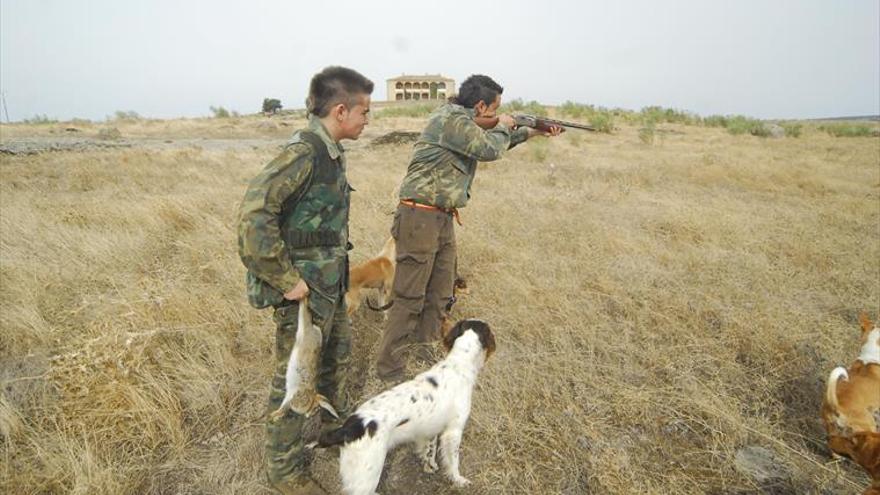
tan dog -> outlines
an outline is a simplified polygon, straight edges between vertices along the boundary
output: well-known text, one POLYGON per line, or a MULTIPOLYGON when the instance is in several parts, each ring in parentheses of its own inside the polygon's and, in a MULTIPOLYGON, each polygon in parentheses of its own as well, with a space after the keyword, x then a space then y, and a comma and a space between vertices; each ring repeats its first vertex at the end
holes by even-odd
POLYGON ((873 325, 865 314, 861 314, 860 319, 862 329, 861 350, 858 357, 848 369, 838 367, 831 371, 827 384, 826 393, 821 412, 822 417, 828 436, 829 447, 838 454, 847 456, 860 465, 872 476, 873 482, 865 494, 880 494, 880 327, 873 325))
POLYGON ((391 236, 376 257, 359 264, 351 268, 349 274, 349 288, 346 294, 347 313, 350 317, 359 307, 361 303, 361 289, 378 289, 378 298, 379 310, 387 309, 385 301, 390 301, 396 263, 396 245, 394 240, 391 236))

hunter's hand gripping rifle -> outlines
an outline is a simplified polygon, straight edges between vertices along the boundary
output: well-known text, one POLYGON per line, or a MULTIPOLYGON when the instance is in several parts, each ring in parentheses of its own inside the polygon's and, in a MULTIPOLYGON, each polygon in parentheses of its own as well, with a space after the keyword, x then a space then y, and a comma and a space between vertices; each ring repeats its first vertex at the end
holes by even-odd
MULTIPOLYGON (((512 116, 517 127, 529 127, 544 132, 549 132, 552 126, 561 127, 564 133, 565 128, 573 128, 585 130, 593 132, 597 132, 596 128, 582 124, 523 114, 516 114, 512 116)), ((482 129, 490 129, 495 127, 499 121, 498 117, 475 117, 476 122, 482 129)))

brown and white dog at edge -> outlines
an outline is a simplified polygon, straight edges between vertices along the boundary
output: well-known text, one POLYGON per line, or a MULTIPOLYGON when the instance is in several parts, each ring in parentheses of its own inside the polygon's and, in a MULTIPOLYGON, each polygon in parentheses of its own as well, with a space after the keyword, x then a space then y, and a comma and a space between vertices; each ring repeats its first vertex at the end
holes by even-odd
POLYGON ((425 472, 435 472, 438 468, 436 460, 438 441, 442 465, 446 475, 456 487, 462 487, 471 483, 460 473, 459 451, 463 433, 471 410, 472 395, 479 372, 495 349, 495 338, 488 324, 478 319, 466 319, 458 322, 443 335, 442 342, 449 352, 445 358, 428 370, 366 401, 338 429, 322 433, 318 441, 309 446, 323 448, 340 445, 340 474, 344 493, 348 495, 373 495, 378 485, 387 453, 398 444, 411 443, 417 456, 421 459, 425 472))
POLYGON ((860 354, 848 368, 838 367, 831 371, 827 383, 826 392, 821 411, 822 419, 828 435, 828 445, 835 453, 848 457, 865 469, 872 478, 872 485, 863 493, 874 495, 880 495, 880 327, 873 325, 865 313, 859 315, 862 329, 860 354))
POLYGON ((347 313, 349 317, 358 309, 361 303, 361 290, 366 289, 377 289, 378 295, 378 307, 373 306, 368 299, 367 304, 371 309, 378 311, 387 310, 391 305, 391 293, 396 264, 396 245, 393 237, 389 237, 382 249, 375 257, 352 267, 349 272, 349 288, 345 295, 347 307, 347 313))
POLYGON ((317 374, 322 344, 322 331, 313 324, 310 311, 308 307, 308 297, 304 297, 299 301, 297 330, 293 347, 288 362, 285 378, 286 393, 281 405, 277 410, 271 413, 270 419, 276 420, 282 417, 288 409, 300 414, 310 417, 322 407, 334 416, 338 418, 338 414, 330 403, 327 398, 317 392, 317 374))

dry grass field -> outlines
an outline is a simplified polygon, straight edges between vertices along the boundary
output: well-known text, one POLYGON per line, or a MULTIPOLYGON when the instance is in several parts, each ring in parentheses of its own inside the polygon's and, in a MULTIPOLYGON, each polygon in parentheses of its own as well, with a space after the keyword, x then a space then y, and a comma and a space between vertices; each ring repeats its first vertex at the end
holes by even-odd
MULTIPOLYGON (((858 313, 880 311, 880 138, 834 138, 807 125, 801 138, 768 139, 729 135, 724 129, 667 125, 651 146, 640 141, 637 128, 623 126, 611 135, 570 132, 556 139, 536 139, 481 167, 458 236, 461 270, 472 290, 455 308, 455 316, 485 318, 495 329, 499 349, 481 374, 462 448, 462 471, 474 484, 457 492, 439 475, 425 475, 402 449, 396 453, 379 490, 386 494, 855 494, 869 482, 854 463, 830 457, 818 413, 827 372, 857 356, 858 313), (742 468, 750 451, 769 457, 763 480, 742 468)), ((303 119, 232 118, 115 123, 131 147, 0 156, 0 494, 269 494, 263 473, 264 409, 271 372, 274 331, 270 313, 249 308, 244 293, 244 269, 236 255, 235 212, 247 183, 303 119)), ((410 145, 370 146, 370 140, 392 130, 421 130, 424 119, 378 117, 349 151, 349 178, 354 187, 351 227, 355 263, 378 251, 388 234, 397 186, 410 155, 410 145)), ((352 320, 355 339, 353 374, 362 378, 373 359, 383 319, 362 307, 352 320)), ((3 140, 66 135, 65 124, 0 126, 3 140)), ((316 459, 316 473, 328 486, 337 486, 335 452, 321 452, 316 459)), ((94 137, 102 125, 82 124, 77 135, 94 137)))

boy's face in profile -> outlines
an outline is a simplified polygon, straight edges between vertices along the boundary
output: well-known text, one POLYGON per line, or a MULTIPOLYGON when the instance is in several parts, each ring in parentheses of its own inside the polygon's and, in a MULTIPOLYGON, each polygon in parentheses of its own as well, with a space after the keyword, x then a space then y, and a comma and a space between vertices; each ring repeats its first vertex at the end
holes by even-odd
POLYGON ((346 139, 357 140, 364 128, 368 123, 368 115, 370 111, 370 104, 371 100, 370 95, 362 94, 357 97, 357 102, 353 107, 343 110, 340 125, 341 134, 340 139, 346 139))

